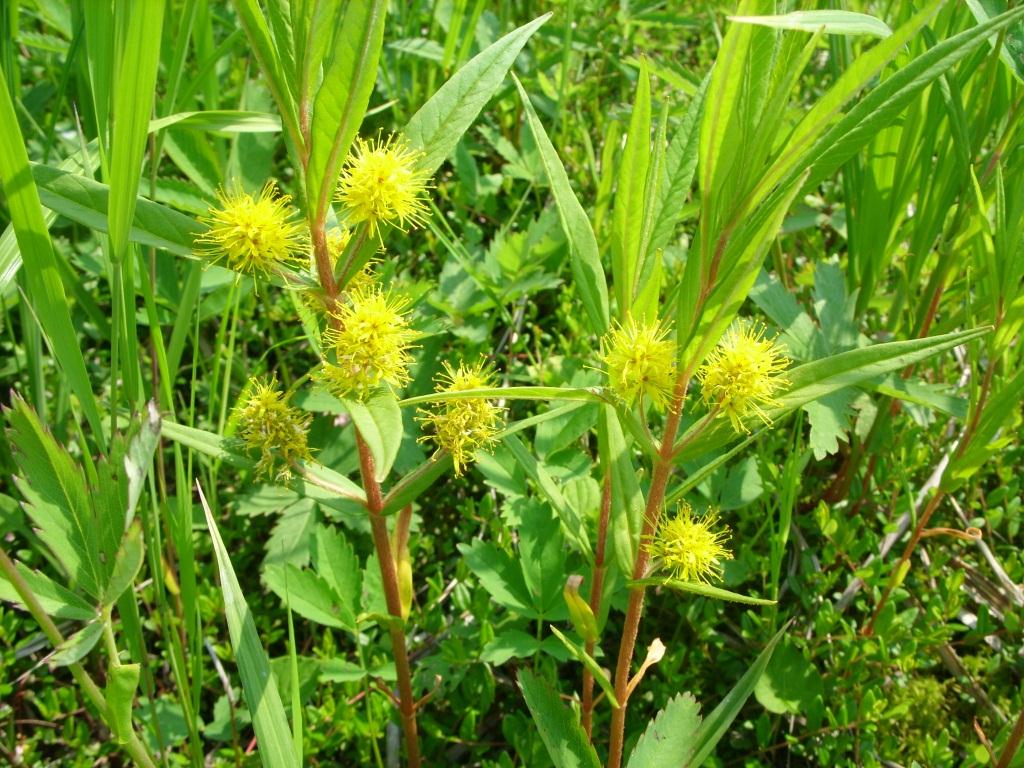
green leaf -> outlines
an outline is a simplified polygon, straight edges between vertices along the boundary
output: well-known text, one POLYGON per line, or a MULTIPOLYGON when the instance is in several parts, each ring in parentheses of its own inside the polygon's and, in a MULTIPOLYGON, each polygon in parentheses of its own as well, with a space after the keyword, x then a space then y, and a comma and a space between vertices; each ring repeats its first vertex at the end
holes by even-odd
POLYGON ((159 442, 161 419, 156 403, 151 400, 147 405, 145 420, 142 424, 139 433, 132 438, 124 459, 125 474, 128 482, 127 506, 124 512, 124 518, 126 526, 133 519, 137 505, 145 486, 145 479, 149 471, 156 448, 159 442))
POLYGON ((540 616, 548 616, 555 610, 563 608, 564 603, 561 598, 565 569, 565 543, 560 524, 549 506, 535 499, 526 501, 518 510, 521 520, 518 529, 519 562, 525 583, 533 599, 533 604, 540 616))
POLYGON ((137 0, 132 3, 115 5, 115 16, 126 29, 123 45, 118 47, 123 53, 113 90, 113 125, 111 151, 109 226, 112 258, 116 263, 125 260, 129 239, 128 234, 134 215, 139 179, 156 89, 156 78, 159 63, 165 2, 161 0, 137 0))
POLYGON ((399 405, 403 407, 428 403, 478 398, 492 398, 538 400, 557 400, 595 402, 605 402, 606 398, 603 389, 599 387, 581 388, 533 386, 519 386, 517 387, 501 387, 470 389, 450 392, 440 392, 408 398, 399 401, 399 405))
MULTIPOLYGON (((768 410, 768 415, 774 423, 801 406, 844 388, 858 385, 918 362, 930 356, 976 339, 988 333, 991 328, 981 328, 931 337, 886 343, 853 350, 795 367, 784 374, 790 383, 790 389, 778 398, 779 405, 768 410)), ((676 454, 676 460, 681 461, 702 455, 731 441, 736 435, 726 419, 719 419, 692 442, 687 438, 693 436, 695 428, 691 428, 679 441, 687 446, 676 454)))
POLYGON ((508 554, 489 542, 475 540, 470 544, 459 543, 457 547, 465 560, 467 566, 495 602, 511 610, 531 618, 538 618, 532 607, 533 601, 525 583, 521 570, 508 554))
POLYGON ((365 401, 354 398, 343 398, 342 400, 362 438, 369 448, 374 460, 374 474, 377 482, 383 482, 388 476, 396 458, 400 447, 403 433, 403 424, 398 399, 388 390, 382 388, 365 401))
POLYGON ((778 29, 814 32, 821 30, 828 34, 849 35, 866 35, 884 38, 892 35, 892 30, 884 21, 864 13, 835 10, 812 10, 810 11, 797 11, 784 14, 768 16, 728 16, 729 21, 763 26, 778 29))
POLYGON ((521 669, 518 675, 519 684, 542 739, 556 768, 601 768, 597 755, 571 710, 562 704, 557 693, 527 669, 521 669))
POLYGON ((49 658, 49 663, 57 668, 77 663, 82 659, 93 649, 103 633, 103 622, 97 619, 89 623, 65 639, 49 658))
POLYGON ((683 693, 671 698, 664 708, 652 719, 647 728, 640 737, 627 762, 627 768, 678 768, 691 765, 689 761, 694 747, 694 736, 701 723, 700 706, 691 694, 683 693))
POLYGON ((568 242, 575 287, 582 301, 593 331, 602 336, 609 326, 609 307, 606 280, 600 258, 596 237, 587 215, 571 187, 567 173, 533 107, 527 93, 518 80, 514 78, 524 108, 527 124, 537 144, 540 157, 554 197, 560 220, 568 242))
POLYGON ((851 406, 859 393, 855 388, 843 388, 804 405, 803 410, 807 413, 810 430, 809 445, 812 449, 816 460, 821 461, 828 455, 835 454, 839 449, 839 441, 848 442, 848 435, 850 420, 853 415, 851 406))
POLYGON ((812 663, 806 660, 802 651, 792 642, 787 640, 776 650, 754 689, 755 698, 769 711, 778 714, 806 714, 817 698, 824 694, 821 675, 812 663))
POLYGON ((613 708, 619 708, 619 703, 614 693, 614 686, 608 676, 593 657, 588 654, 585 650, 571 640, 555 627, 551 625, 549 628, 570 653, 588 669, 598 684, 605 693, 613 708))
POLYGON ((301 146, 301 136, 298 125, 298 112, 278 50, 259 4, 258 0, 232 0, 232 4, 237 12, 239 21, 247 36, 253 53, 266 79, 271 92, 282 115, 282 121, 292 142, 296 147, 301 146))
POLYGON ((485 105, 498 89, 522 48, 538 28, 551 17, 548 13, 522 26, 499 39, 460 68, 413 116, 402 132, 412 148, 423 150, 422 167, 432 175, 453 151, 464 133, 475 120, 485 105))
POLYGON ((650 80, 646 59, 641 57, 635 98, 631 114, 626 143, 620 158, 613 209, 612 244, 613 281, 619 316, 623 321, 632 307, 638 280, 639 263, 648 171, 651 157, 651 123, 650 80))
MULTIPOLYGON (((18 562, 18 570, 44 610, 53 618, 83 621, 90 621, 98 616, 96 608, 70 590, 39 571, 30 569, 18 562)), ((21 606, 21 599, 13 585, 0 573, 0 599, 21 606)))
POLYGON ((315 212, 317 221, 323 221, 334 192, 340 170, 366 111, 377 75, 379 54, 382 46, 387 4, 384 0, 368 0, 347 4, 340 24, 334 32, 334 47, 323 73, 323 79, 314 101, 307 176, 308 199, 315 212))
POLYGON ((388 515, 392 514, 412 503, 439 478, 451 468, 452 462, 451 455, 445 452, 434 456, 404 476, 391 487, 384 499, 383 515, 388 515))
MULTIPOLYGON (((1024 21, 1020 21, 1007 28, 1000 51, 1000 56, 1019 80, 1024 80, 1024 21)), ((967 5, 979 23, 988 21, 1009 9, 1010 3, 1006 0, 966 0, 967 5)), ((994 46, 998 36, 994 35, 989 40, 994 46)))
POLYGON ((262 112, 235 110, 206 110, 202 111, 189 111, 176 113, 153 120, 149 123, 149 133, 173 127, 204 131, 230 133, 275 133, 281 131, 281 122, 278 116, 262 112))
POLYGON ((638 580, 629 580, 629 586, 661 586, 705 597, 752 605, 775 605, 777 601, 744 595, 707 584, 667 578, 650 577, 638 580))
POLYGON ((807 188, 815 186, 822 180, 829 177, 863 146, 877 135, 881 128, 891 123, 923 88, 949 70, 987 40, 989 36, 1024 18, 1024 8, 1019 7, 947 39, 930 48, 871 91, 845 116, 821 137, 800 161, 800 168, 814 167, 805 184, 807 188))
POLYGON ((601 408, 598 429, 598 443, 603 475, 610 475, 612 491, 610 524, 613 550, 619 569, 626 575, 632 574, 637 551, 645 506, 644 497, 637 478, 637 472, 615 409, 607 405, 601 408))
POLYGON ((218 568, 230 638, 235 652, 244 693, 252 718, 261 760, 269 768, 298 768, 299 764, 293 749, 288 719, 283 706, 278 688, 254 621, 240 588, 228 554, 202 490, 196 483, 211 537, 218 568))
POLYGON ((300 569, 289 562, 277 565, 269 565, 264 571, 264 578, 270 589, 289 605, 292 610, 305 618, 323 625, 356 631, 356 609, 352 604, 346 604, 322 576, 307 569, 300 569))
POLYGON ((506 435, 501 442, 509 448, 514 457, 552 505, 561 520, 564 530, 582 553, 589 555, 592 551, 586 530, 576 510, 569 505, 559 487, 543 464, 537 460, 515 435, 506 435))
MULTIPOLYGON (((49 209, 96 231, 107 232, 110 189, 105 185, 82 176, 43 165, 33 164, 32 172, 38 186, 41 202, 49 209)), ((133 223, 128 234, 129 240, 138 244, 162 249, 183 256, 191 256, 194 237, 202 231, 202 226, 193 218, 140 196, 136 202, 133 223)))
POLYGON ((312 563, 318 575, 329 585, 344 604, 352 607, 353 612, 357 612, 361 593, 361 584, 359 562, 352 546, 343 534, 335 528, 319 524, 314 533, 312 552, 312 563))
POLYGON ((666 151, 665 159, 658 183, 652 230, 648 251, 653 252, 666 246, 672 237, 673 231, 681 218, 697 166, 701 118, 703 112, 709 79, 705 78, 694 95, 666 151))
POLYGON ((24 477, 15 481, 28 503, 25 508, 41 539, 67 571, 74 583, 94 598, 99 598, 105 578, 105 571, 99 559, 99 542, 84 477, 69 455, 43 427, 33 410, 19 397, 15 396, 7 414, 9 443, 14 450, 15 459, 24 477))
POLYGON ((104 606, 112 606, 126 590, 130 588, 142 565, 144 557, 144 545, 141 524, 136 520, 126 531, 116 555, 110 578, 105 587, 101 601, 104 606))
MULTIPOLYGON (((27 293, 35 315, 52 348, 54 358, 59 364, 97 439, 102 441, 103 426, 76 331, 71 319, 70 306, 64 291, 57 260, 43 215, 37 189, 32 177, 25 144, 8 90, 0 87, 0 163, 0 173, 10 218, 24 264, 27 293)), ((0 66, 0 83, 8 82, 6 74, 0 66)))
POLYGON ((108 710, 108 724, 118 744, 126 744, 133 738, 132 711, 135 694, 140 680, 141 672, 140 664, 121 664, 113 663, 108 667, 107 680, 104 692, 108 710))
POLYGON ((770 660, 776 646, 790 625, 788 622, 769 642, 765 648, 719 705, 700 724, 693 739, 693 757, 688 765, 699 766, 709 757, 718 743, 722 738, 750 695, 770 660))
MULTIPOLYGON (((237 467, 252 469, 257 462, 241 454, 241 444, 238 440, 222 437, 211 432, 164 420, 161 427, 163 436, 215 459, 237 467)), ((316 462, 301 462, 304 475, 290 479, 289 485, 302 495, 318 500, 335 501, 340 497, 365 502, 365 495, 362 489, 347 477, 316 462)))

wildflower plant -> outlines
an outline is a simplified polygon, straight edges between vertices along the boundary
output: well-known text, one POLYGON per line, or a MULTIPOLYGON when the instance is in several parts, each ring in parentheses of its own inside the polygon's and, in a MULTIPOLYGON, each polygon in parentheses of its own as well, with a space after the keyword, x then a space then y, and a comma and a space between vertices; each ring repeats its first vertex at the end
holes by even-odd
POLYGON ((782 374, 790 362, 776 343, 765 338, 765 328, 740 321, 731 327, 697 372, 703 401, 712 410, 727 417, 737 432, 749 432, 743 421, 750 416, 755 416, 768 426, 772 423, 766 410, 779 405, 774 395, 788 383, 782 374))
MULTIPOLYGON (((450 24, 442 61, 407 64, 405 49, 389 44, 420 12, 379 0, 346 3, 235 2, 188 23, 236 18, 276 115, 224 113, 173 71, 165 91, 159 76, 179 56, 160 51, 162 0, 115 3, 110 14, 86 14, 86 92, 113 67, 88 112, 100 147, 102 179, 55 177, 30 163, 9 88, 0 89, 0 177, 18 247, 6 255, 23 273, 13 329, 32 328, 24 348, 54 349, 57 366, 23 365, 36 408, 16 396, 6 417, 24 510, 10 512, 4 540, 33 550, 26 564, 0 550, 0 597, 30 611, 118 747, 143 766, 222 759, 200 716, 230 717, 235 760, 254 742, 265 765, 294 768, 305 763, 419 765, 451 761, 457 746, 494 743, 483 717, 465 702, 496 694, 492 668, 509 664, 526 709, 503 713, 502 735, 530 762, 546 747, 553 762, 592 767, 702 764, 739 714, 787 633, 777 601, 796 509, 815 509, 815 535, 839 526, 822 494, 797 493, 812 454, 839 440, 849 441, 830 486, 873 488, 874 453, 893 433, 898 408, 866 409, 867 437, 851 430, 845 406, 853 397, 904 397, 964 422, 864 631, 885 633, 918 544, 942 503, 1007 448, 1022 390, 1019 86, 990 42, 1010 38, 1024 8, 975 19, 976 12, 948 3, 930 34, 921 34, 940 4, 895 4, 893 28, 840 10, 768 18, 772 5, 745 0, 729 20, 714 67, 684 94, 656 88, 641 56, 628 75, 636 90, 628 121, 591 128, 562 121, 551 136, 525 84, 539 80, 546 110, 580 115, 574 18, 532 41, 548 15, 486 43, 507 13, 450 24), (650 725, 629 704, 660 659, 715 645, 715 624, 743 627, 749 668, 707 722, 673 677, 642 692, 662 708, 650 725), (108 237, 96 251, 109 260, 110 287, 64 302, 64 274, 40 205, 108 237), (244 591, 268 587, 291 611, 262 620, 267 600, 246 601, 229 547, 249 535, 252 510, 288 500, 253 573, 243 573, 244 591), (270 165, 246 161, 244 143, 219 133, 195 153, 150 115, 284 134, 270 165), (850 237, 789 231, 794 201, 873 180, 842 208, 850 237), (297 309, 294 323, 253 297, 246 281, 210 286, 187 253, 258 279, 292 275, 302 294, 272 291, 297 309), (253 733, 237 720, 232 681, 204 674, 210 605, 221 605, 253 733), (826 34, 872 31, 882 39, 845 41, 837 75, 804 117, 804 72, 826 34), (268 179, 256 195, 226 185, 197 217, 196 195, 174 195, 184 177, 213 190, 221 157, 283 180, 295 200, 268 179), (971 377, 967 403, 911 378, 929 356, 956 350, 971 377), (655 613, 676 622, 660 639, 645 617, 657 600, 722 600, 750 611, 741 621, 701 623, 708 605, 655 613), (183 753, 140 727, 157 705, 180 711, 189 733, 183 753), (771 552, 743 583, 723 580, 731 536, 771 552), (108 361, 80 349, 82 317, 91 333, 109 333, 109 378, 99 397, 94 373, 108 361), (915 123, 922 114, 989 120, 944 137, 915 123), (862 210, 905 211, 921 181, 910 226, 900 217, 872 236, 862 210), (911 175, 889 180, 857 155, 882 148, 882 170, 896 166, 911 175), (946 248, 967 244, 965 263, 984 279, 962 280, 946 248), (318 721, 307 718, 309 688, 331 688, 318 721), (250 378, 246 367, 289 366, 284 392, 275 376, 250 378), (756 520, 733 514, 754 485, 761 499, 756 520), (500 93, 519 102, 499 105, 479 132, 466 133, 500 93), (815 320, 803 311, 803 278, 814 272, 815 320), (897 296, 874 297, 880 276, 899 272, 897 296), (145 669, 152 626, 167 664, 145 669), (766 440, 738 473, 731 464, 755 438, 766 440), (906 241, 913 256, 891 264, 890 242, 906 241), (920 176, 958 162, 934 190, 920 176), (933 299, 927 307, 910 307, 918 282, 933 299), (580 139, 585 164, 558 146, 580 139), (148 186, 124 170, 141 168, 149 151, 148 186), (195 489, 207 531, 193 530, 195 489), (813 252, 847 248, 830 265, 813 252), (272 665, 259 629, 275 639, 272 665), (210 706, 203 697, 216 687, 225 697, 210 706)), ((743 726, 744 739, 778 737, 769 718, 743 726)), ((835 548, 857 538, 847 530, 809 544, 835 548)), ((842 510, 861 532, 883 516, 842 510)), ((789 725, 812 720, 788 701, 789 725)))
POLYGON ((717 513, 711 512, 696 518, 690 506, 684 502, 674 516, 662 518, 655 534, 645 544, 647 550, 655 560, 657 568, 667 572, 677 579, 686 582, 713 583, 721 579, 723 560, 732 558, 732 553, 724 546, 730 535, 727 529, 718 527, 719 519, 717 513))
POLYGON ((259 453, 260 458, 255 467, 259 474, 279 480, 286 480, 291 474, 291 465, 298 460, 310 460, 312 456, 306 440, 313 416, 289 405, 275 378, 254 378, 249 383, 236 408, 235 415, 238 425, 238 435, 248 450, 259 453))
POLYGON ((332 321, 324 334, 324 344, 332 359, 325 360, 319 375, 320 381, 339 398, 351 397, 364 398, 386 384, 397 389, 410 380, 408 369, 412 361, 411 350, 418 335, 410 324, 407 300, 372 282, 349 291, 344 301, 332 316, 332 321))
POLYGON ((275 181, 267 181, 257 197, 242 191, 217 190, 217 204, 200 220, 208 227, 196 238, 196 251, 209 259, 211 263, 219 263, 240 274, 265 278, 284 268, 304 267, 308 262, 309 244, 304 223, 296 217, 296 212, 290 206, 291 196, 279 194, 275 181))
POLYGON ((350 226, 366 223, 374 234, 378 234, 382 225, 391 225, 401 229, 422 224, 429 212, 424 198, 430 177, 421 166, 423 152, 411 149, 401 136, 392 135, 385 139, 357 139, 343 170, 338 184, 337 199, 344 206, 350 226))
MULTIPOLYGON (((502 417, 502 409, 490 400, 481 398, 444 400, 427 409, 419 409, 419 421, 432 432, 422 437, 420 441, 430 440, 452 456, 455 474, 462 475, 467 465, 471 462, 476 451, 493 447, 502 417)), ((445 360, 444 371, 440 376, 439 393, 450 394, 478 389, 485 389, 493 386, 493 373, 483 361, 468 366, 462 362, 455 369, 445 360)))
POLYGON ((677 355, 675 342, 669 336, 669 330, 656 323, 639 322, 630 316, 624 324, 616 324, 605 338, 603 360, 605 364, 611 389, 631 405, 644 396, 660 411, 670 402, 675 379, 675 366, 677 355))

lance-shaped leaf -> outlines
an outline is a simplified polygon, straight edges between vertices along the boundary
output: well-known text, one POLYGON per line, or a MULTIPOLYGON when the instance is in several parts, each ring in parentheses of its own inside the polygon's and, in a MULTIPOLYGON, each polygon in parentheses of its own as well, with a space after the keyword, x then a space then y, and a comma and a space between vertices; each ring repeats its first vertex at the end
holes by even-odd
POLYGON ((402 132, 412 148, 422 150, 424 154, 421 163, 423 170, 432 174, 453 151, 464 133, 475 120, 485 105, 498 89, 522 48, 538 28, 551 17, 548 13, 522 26, 499 39, 460 68, 412 117, 402 132))

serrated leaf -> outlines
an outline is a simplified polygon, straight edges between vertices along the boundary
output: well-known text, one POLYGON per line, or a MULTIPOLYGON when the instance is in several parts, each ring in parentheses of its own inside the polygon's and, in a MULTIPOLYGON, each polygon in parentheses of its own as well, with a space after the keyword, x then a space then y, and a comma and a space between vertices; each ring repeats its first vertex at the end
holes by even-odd
POLYGON ((312 551, 312 563, 318 575, 323 578, 344 604, 350 606, 354 613, 358 613, 359 600, 361 593, 361 585, 359 561, 351 544, 342 533, 333 527, 318 525, 315 530, 312 551))
POLYGON ((850 406, 859 394, 855 388, 845 388, 831 393, 802 406, 807 415, 810 428, 809 446, 814 450, 815 459, 819 461, 839 450, 839 441, 848 442, 849 425, 853 412, 850 406))
POLYGON ((356 623, 356 612, 351 604, 347 605, 322 576, 308 569, 300 569, 290 563, 268 565, 264 571, 264 578, 269 588, 292 608, 294 612, 318 624, 355 631, 356 623))
POLYGON ((524 668, 518 675, 519 684, 527 704, 541 737, 556 768, 600 768, 598 757, 572 712, 561 703, 559 696, 540 679, 524 668))
POLYGON ((481 584, 494 601, 507 608, 528 617, 538 618, 532 607, 533 601, 523 579, 522 571, 509 555, 489 542, 475 540, 470 544, 461 543, 456 546, 465 560, 467 566, 479 580, 481 584))
POLYGON ((651 721, 637 742, 628 760, 627 768, 677 768, 688 765, 694 748, 694 736, 701 722, 700 706, 690 693, 676 694, 651 721))
POLYGON ((423 150, 422 167, 432 175, 453 151, 464 133, 475 120, 487 102, 498 89, 522 48, 538 28, 550 18, 550 13, 531 21, 499 39, 461 67, 413 116, 402 132, 412 148, 423 150))
POLYGON ((15 458, 25 478, 15 480, 27 503, 25 509, 41 539, 62 564, 75 583, 93 597, 98 599, 105 579, 105 571, 99 559, 99 544, 84 477, 69 455, 43 427, 34 411, 19 397, 15 396, 7 414, 9 442, 15 449, 15 458))

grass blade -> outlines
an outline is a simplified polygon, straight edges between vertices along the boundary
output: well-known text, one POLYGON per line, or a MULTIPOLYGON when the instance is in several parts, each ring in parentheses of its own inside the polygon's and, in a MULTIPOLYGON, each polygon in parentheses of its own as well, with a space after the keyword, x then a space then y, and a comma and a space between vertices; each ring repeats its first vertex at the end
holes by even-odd
POLYGON ((266 768, 298 768, 299 764, 293 745, 289 723, 269 661, 258 634, 255 623, 243 596, 226 549, 211 511, 198 481, 196 485, 205 514, 217 561, 224 598, 224 607, 232 645, 235 651, 244 694, 251 713, 261 759, 266 768))

